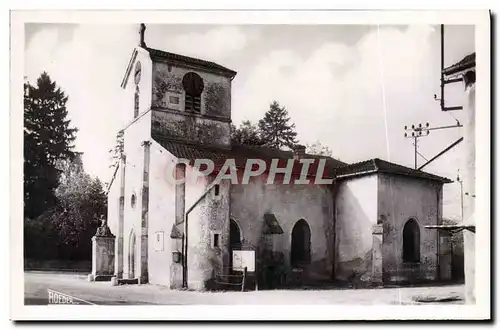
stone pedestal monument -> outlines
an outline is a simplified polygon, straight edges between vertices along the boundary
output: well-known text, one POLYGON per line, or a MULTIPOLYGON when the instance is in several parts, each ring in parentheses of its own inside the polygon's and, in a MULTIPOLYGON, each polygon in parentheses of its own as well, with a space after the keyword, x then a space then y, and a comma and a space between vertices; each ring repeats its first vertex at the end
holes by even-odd
POLYGON ((101 218, 101 226, 97 229, 96 233, 92 238, 92 274, 88 277, 94 281, 110 281, 114 274, 114 258, 115 250, 114 246, 115 242, 115 237, 111 232, 104 218, 101 218))

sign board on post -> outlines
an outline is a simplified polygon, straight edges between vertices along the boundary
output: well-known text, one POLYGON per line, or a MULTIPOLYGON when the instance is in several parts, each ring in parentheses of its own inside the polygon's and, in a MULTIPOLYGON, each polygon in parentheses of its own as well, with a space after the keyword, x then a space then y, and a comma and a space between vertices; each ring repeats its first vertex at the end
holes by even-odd
POLYGON ((233 270, 242 271, 243 271, 246 266, 248 272, 255 272, 255 251, 251 250, 235 250, 232 257, 233 259, 233 270))

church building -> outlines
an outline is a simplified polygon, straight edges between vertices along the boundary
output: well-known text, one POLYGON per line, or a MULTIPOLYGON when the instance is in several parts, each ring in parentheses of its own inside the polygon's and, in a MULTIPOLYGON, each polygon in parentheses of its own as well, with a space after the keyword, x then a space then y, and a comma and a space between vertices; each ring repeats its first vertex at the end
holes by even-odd
MULTIPOLYGON (((234 265, 233 251, 244 250, 255 251, 255 270, 249 273, 262 288, 296 285, 322 285, 340 283, 375 285, 447 280, 451 276, 446 242, 437 230, 427 230, 424 226, 442 224, 443 185, 451 180, 379 159, 350 164, 328 157, 305 154, 305 148, 299 146, 291 152, 260 146, 231 145, 231 86, 237 72, 215 63, 149 48, 144 41, 145 26, 141 25, 140 43, 133 51, 121 85, 127 106, 122 110, 130 114, 130 122, 123 128, 124 150, 120 164, 109 187, 108 198, 108 225, 115 237, 114 250, 114 273, 119 280, 163 285, 174 289, 185 288, 197 290, 211 289, 222 283, 231 283, 234 265), (230 179, 214 183, 215 175, 227 159, 233 160, 239 177, 250 159, 299 163, 301 159, 323 160, 325 165, 322 174, 325 183, 286 184, 284 176, 277 175, 272 184, 268 184, 269 170, 250 178, 248 183, 233 184, 230 179), (199 175, 199 180, 174 183, 169 178, 173 169, 176 179, 182 179, 193 173, 200 174, 195 162, 201 158, 214 161, 215 169, 211 175, 199 175)), ((306 175, 313 178, 320 172, 312 171, 306 175)))

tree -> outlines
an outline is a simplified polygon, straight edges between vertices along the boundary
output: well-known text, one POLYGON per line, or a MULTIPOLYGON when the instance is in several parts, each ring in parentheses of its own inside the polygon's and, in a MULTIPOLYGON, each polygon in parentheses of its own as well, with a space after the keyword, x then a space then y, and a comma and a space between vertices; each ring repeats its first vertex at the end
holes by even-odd
POLYGON ((57 199, 57 205, 53 211, 49 214, 52 225, 58 236, 57 243, 58 259, 72 259, 77 260, 90 259, 91 255, 91 239, 99 225, 99 219, 107 214, 107 198, 101 182, 98 178, 93 178, 84 171, 79 153, 73 161, 64 161, 60 166, 62 173, 60 177, 60 183, 55 192, 57 199))
POLYGON ((120 161, 124 151, 124 130, 119 130, 116 136, 116 142, 115 146, 111 149, 109 149, 109 154, 110 152, 112 164, 110 166, 111 168, 115 168, 119 166, 120 161))
POLYGON ((313 155, 324 156, 332 157, 332 153, 331 149, 327 146, 322 144, 320 141, 316 141, 315 143, 306 145, 306 152, 313 155))
POLYGON ((58 160, 70 159, 75 156, 73 152, 77 129, 70 127, 70 121, 67 117, 68 112, 66 108, 68 97, 50 78, 45 71, 37 80, 36 86, 32 86, 29 82, 24 82, 24 207, 25 217, 36 218, 56 204, 56 198, 54 192, 59 182, 59 170, 55 167, 58 160))
POLYGON ((285 147, 292 148, 298 143, 297 139, 297 134, 295 130, 295 124, 290 122, 290 118, 285 107, 281 107, 277 101, 273 101, 270 106, 270 110, 265 113, 264 118, 260 119, 258 125, 261 139, 264 143, 264 145, 275 148, 281 148, 285 147))
POLYGON ((111 181, 106 183, 105 186, 106 186, 106 190, 109 190, 110 186, 116 177, 120 163, 122 157, 124 152, 124 130, 119 130, 116 136, 116 141, 115 146, 107 151, 110 153, 111 163, 110 168, 114 168, 113 175, 111 181))
POLYGON ((231 144, 254 145, 261 145, 264 143, 260 137, 259 127, 247 120, 241 122, 239 128, 236 128, 236 126, 232 125, 231 130, 231 144))
POLYGON ((102 184, 98 178, 93 178, 84 171, 80 153, 76 153, 73 160, 57 161, 57 169, 62 173, 59 177, 59 184, 54 193, 57 201, 55 206, 47 210, 34 220, 27 219, 24 232, 25 238, 25 257, 40 260, 91 260, 91 239, 99 225, 99 219, 107 213, 107 198, 102 184))

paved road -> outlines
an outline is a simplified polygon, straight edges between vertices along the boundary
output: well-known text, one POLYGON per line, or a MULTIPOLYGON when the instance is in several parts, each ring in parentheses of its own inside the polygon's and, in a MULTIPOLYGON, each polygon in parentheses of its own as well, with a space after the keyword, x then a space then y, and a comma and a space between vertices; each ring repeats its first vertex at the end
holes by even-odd
POLYGON ((403 288, 331 290, 280 290, 241 292, 199 292, 171 290, 165 287, 154 285, 129 285, 111 286, 109 282, 88 282, 86 275, 40 272, 25 272, 25 304, 36 305, 44 305, 48 303, 48 290, 52 290, 99 305, 140 304, 167 305, 200 305, 251 304, 358 304, 366 305, 377 304, 417 304, 416 297, 423 297, 431 300, 435 299, 439 300, 449 298, 453 304, 463 304, 464 290, 464 285, 453 285, 433 287, 425 287, 403 288))

